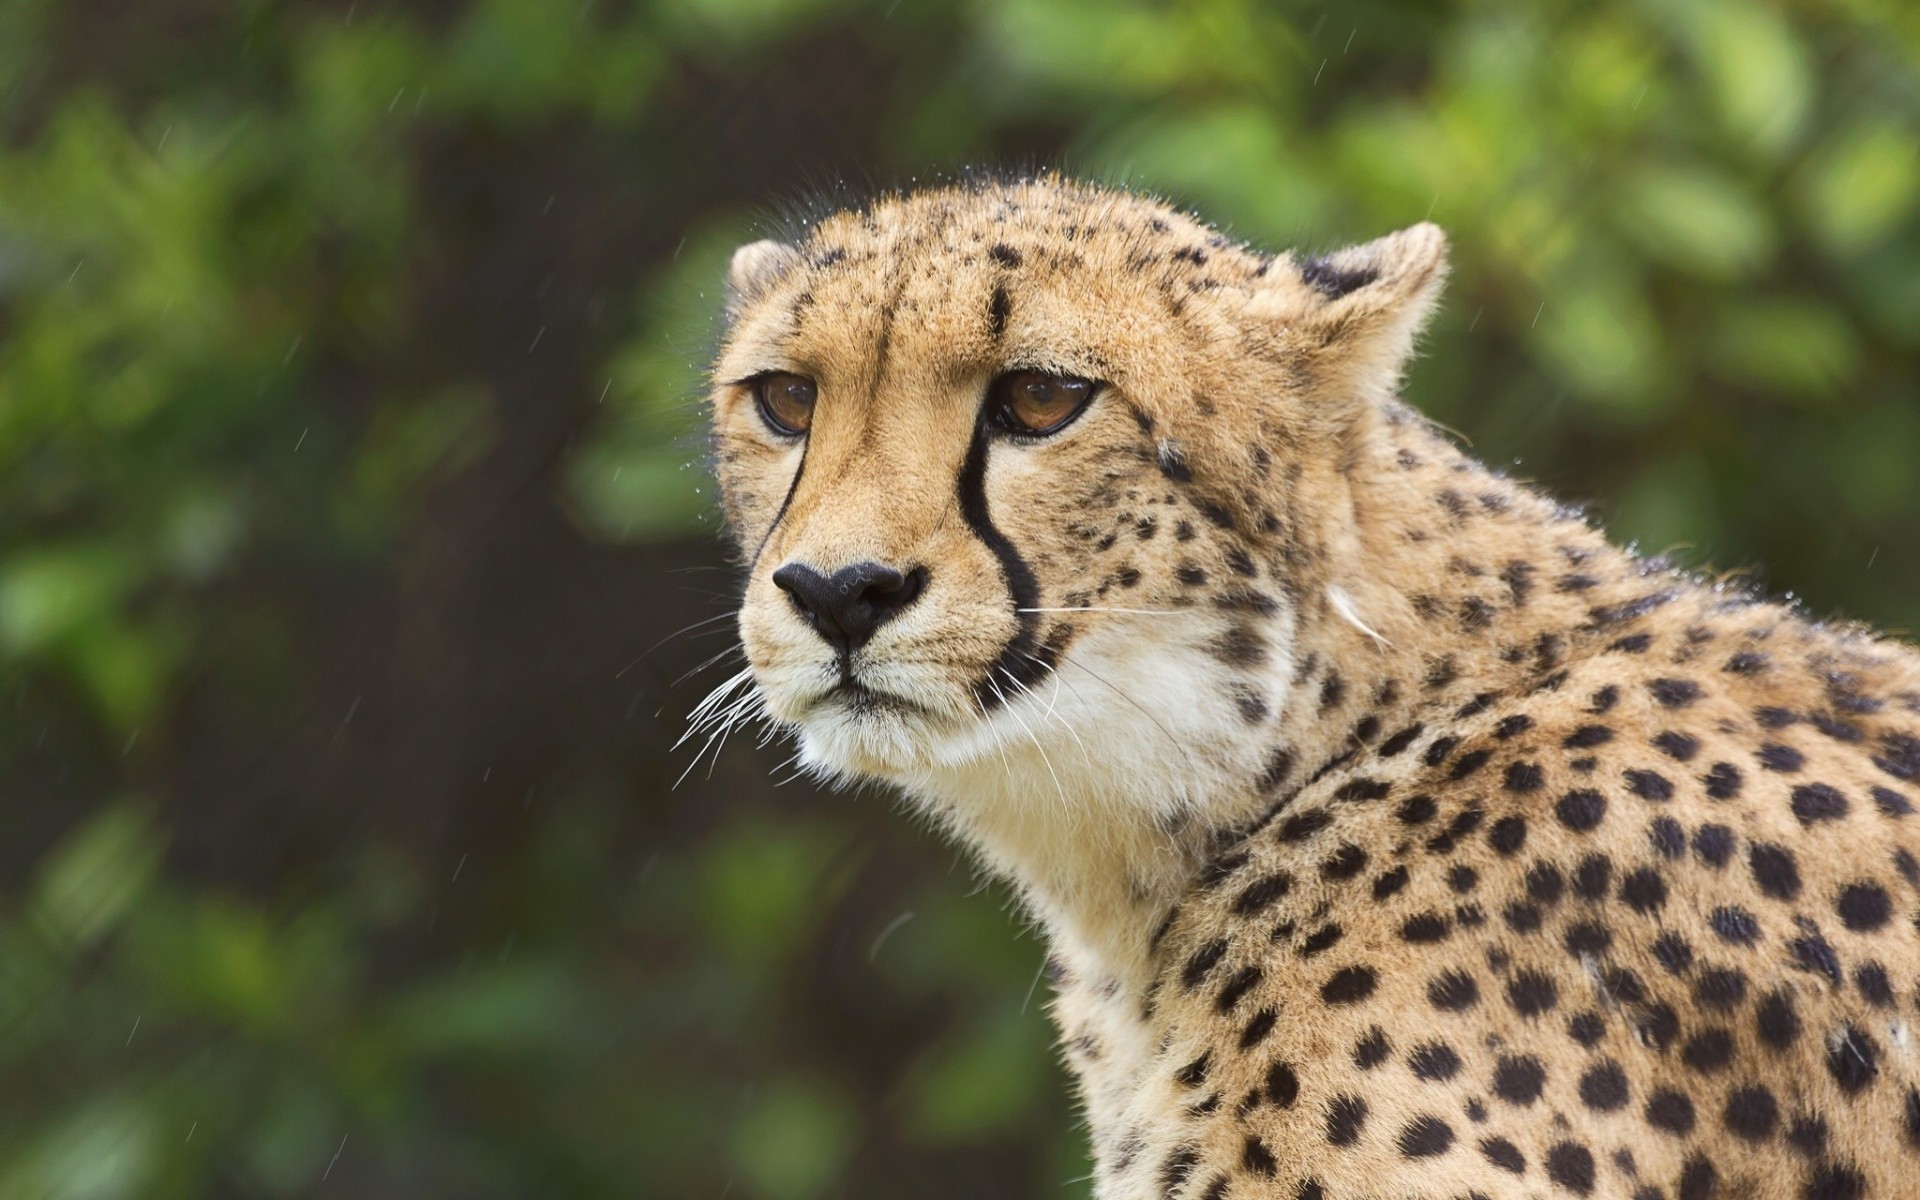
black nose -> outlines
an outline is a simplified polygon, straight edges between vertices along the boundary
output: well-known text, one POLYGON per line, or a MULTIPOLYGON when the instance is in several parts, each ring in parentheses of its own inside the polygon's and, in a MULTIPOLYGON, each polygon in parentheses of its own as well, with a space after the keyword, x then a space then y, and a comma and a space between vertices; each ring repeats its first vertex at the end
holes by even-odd
POLYGON ((843 568, 827 576, 802 563, 788 563, 774 572, 771 580, 788 594, 794 604, 828 642, 846 654, 864 645, 881 625, 910 606, 924 589, 928 573, 923 566, 904 572, 869 560, 843 568))

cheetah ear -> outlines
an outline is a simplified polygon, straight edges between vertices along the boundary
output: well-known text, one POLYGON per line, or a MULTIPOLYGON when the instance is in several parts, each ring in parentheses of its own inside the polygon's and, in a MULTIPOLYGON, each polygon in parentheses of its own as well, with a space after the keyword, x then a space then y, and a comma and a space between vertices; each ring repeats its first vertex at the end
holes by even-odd
POLYGON ((727 310, 729 317, 735 316, 749 303, 761 295, 791 267, 799 262, 800 254, 793 246, 771 239, 765 239, 741 246, 732 255, 727 276, 728 299, 727 310))
POLYGON ((1312 390, 1321 401, 1352 398, 1375 403, 1393 394, 1414 343, 1436 305, 1448 270, 1446 235, 1435 224, 1422 223, 1381 238, 1320 257, 1290 262, 1293 272, 1279 271, 1287 324, 1294 329, 1312 390))

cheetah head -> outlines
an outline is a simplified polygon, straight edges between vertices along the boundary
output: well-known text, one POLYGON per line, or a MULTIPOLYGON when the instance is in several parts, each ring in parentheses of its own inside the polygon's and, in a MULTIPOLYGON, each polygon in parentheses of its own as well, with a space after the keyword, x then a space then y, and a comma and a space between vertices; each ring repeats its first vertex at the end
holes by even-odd
POLYGON ((1446 270, 1444 235, 1428 224, 1319 259, 1258 253, 1157 202, 1052 178, 921 191, 821 220, 793 242, 761 241, 740 248, 730 264, 728 326, 711 389, 722 502, 747 573, 738 629, 766 712, 798 734, 803 765, 825 775, 915 781, 1031 753, 1121 772, 1167 754, 1169 741, 1200 771, 1246 769, 1261 725, 1277 719, 1301 632, 1302 601, 1336 582, 1346 522, 1342 482, 1355 432, 1384 404, 1446 270))

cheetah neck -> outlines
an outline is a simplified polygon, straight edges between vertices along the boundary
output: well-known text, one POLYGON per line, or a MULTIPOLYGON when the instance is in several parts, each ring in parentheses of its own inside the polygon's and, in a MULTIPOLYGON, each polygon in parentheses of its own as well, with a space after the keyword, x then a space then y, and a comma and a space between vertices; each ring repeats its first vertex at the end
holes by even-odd
POLYGON ((1591 649, 1583 636, 1548 632, 1597 627, 1596 613, 1685 585, 1611 546, 1576 515, 1469 459, 1407 411, 1394 409, 1369 431, 1344 484, 1351 512, 1330 524, 1326 575, 1290 589, 1294 601, 1266 620, 1265 640, 1277 649, 1258 676, 1276 716, 1257 727, 1226 719, 1184 693, 1218 683, 1220 665, 1173 647, 1100 658, 1099 679, 1078 681, 1063 667, 1061 682, 1079 692, 1126 694, 1130 705, 1113 705, 1105 728, 1090 732, 1040 715, 1027 721, 1027 736, 964 768, 925 773, 907 781, 908 791, 1014 885, 1046 929, 1053 954, 1078 978, 1108 994, 1144 995, 1156 971, 1153 936, 1211 858, 1287 805, 1300 789, 1366 754, 1369 746, 1419 722, 1432 729, 1481 697, 1535 684, 1591 649))

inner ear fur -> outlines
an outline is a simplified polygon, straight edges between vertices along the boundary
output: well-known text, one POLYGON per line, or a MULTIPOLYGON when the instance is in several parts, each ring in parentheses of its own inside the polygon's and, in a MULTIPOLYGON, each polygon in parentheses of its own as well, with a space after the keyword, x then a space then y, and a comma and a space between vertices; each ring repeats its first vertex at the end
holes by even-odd
POLYGON ((1440 227, 1422 223, 1366 243, 1305 260, 1288 257, 1271 272, 1268 294, 1255 304, 1281 325, 1302 372, 1312 407, 1329 415, 1347 410, 1348 419, 1394 393, 1414 343, 1437 304, 1448 269, 1448 241, 1440 227))
POLYGON ((799 261, 799 253, 793 246, 773 239, 765 239, 740 246, 732 255, 727 273, 728 317, 735 316, 744 306, 765 293, 787 270, 799 261))

